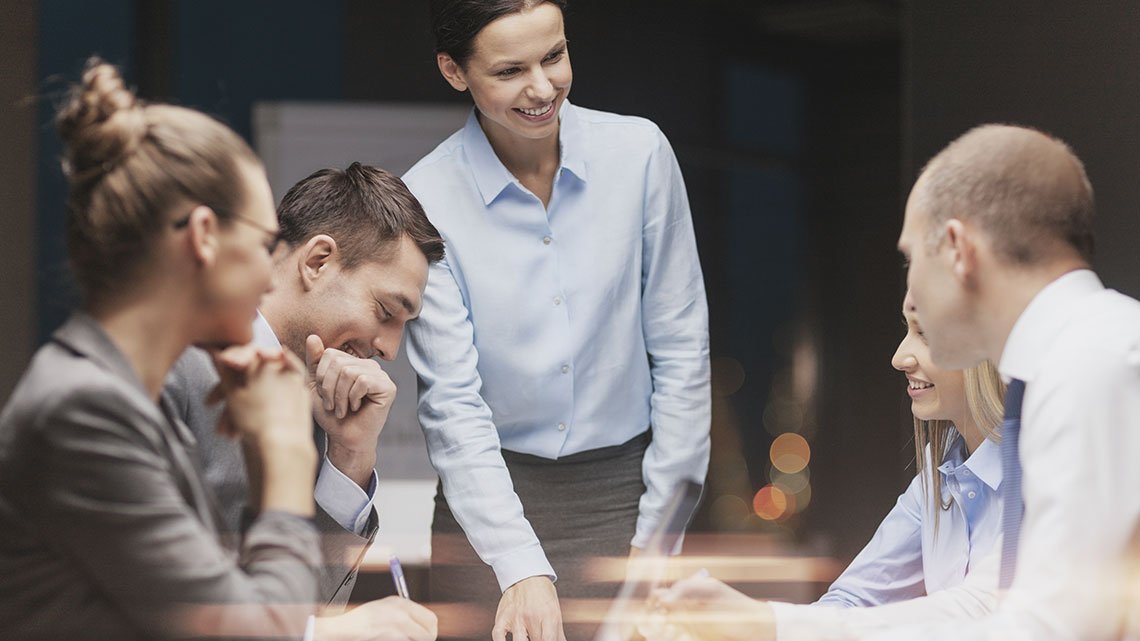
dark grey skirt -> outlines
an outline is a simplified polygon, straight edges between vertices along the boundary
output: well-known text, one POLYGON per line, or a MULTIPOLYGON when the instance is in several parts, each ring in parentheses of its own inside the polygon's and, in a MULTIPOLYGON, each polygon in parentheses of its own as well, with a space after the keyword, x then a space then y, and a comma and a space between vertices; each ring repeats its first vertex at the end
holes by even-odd
MULTIPOLYGON (((585 577, 589 561, 599 557, 628 557, 638 515, 638 503, 646 488, 642 480, 642 460, 652 437, 648 431, 621 445, 591 450, 555 460, 503 450, 503 456, 526 515, 558 577, 556 586, 560 600, 583 599, 613 599, 621 584, 595 581, 585 577)), ((489 639, 501 593, 492 570, 478 558, 448 507, 440 485, 437 489, 432 530, 432 566, 430 574, 431 601, 441 603, 467 603, 477 607, 476 621, 468 617, 464 623, 481 632, 469 638, 485 641, 489 639)), ((568 641, 590 641, 597 627, 597 622, 565 625, 568 641)), ((441 632, 453 627, 441 619, 441 632)))

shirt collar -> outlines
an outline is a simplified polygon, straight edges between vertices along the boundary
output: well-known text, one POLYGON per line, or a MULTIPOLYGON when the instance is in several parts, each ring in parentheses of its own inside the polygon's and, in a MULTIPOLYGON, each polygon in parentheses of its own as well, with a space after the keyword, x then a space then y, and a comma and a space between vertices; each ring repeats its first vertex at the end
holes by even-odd
POLYGON ((998 445, 989 439, 984 439, 971 455, 966 458, 967 450, 965 441, 959 434, 954 440, 942 464, 938 466, 938 471, 944 476, 956 474, 959 469, 963 467, 967 469, 976 477, 993 490, 998 490, 1002 480, 1000 449, 998 445))
POLYGON ((968 469, 979 479, 993 490, 997 490, 1001 484, 1003 478, 1000 457, 1000 446, 989 439, 984 439, 981 443, 963 464, 968 469))
MULTIPOLYGON (((510 185, 517 181, 498 158, 478 121, 477 108, 473 108, 464 126, 462 136, 464 150, 476 184, 485 205, 489 205, 510 185)), ((559 114, 560 160, 562 169, 568 170, 582 181, 586 181, 586 165, 582 148, 582 132, 575 108, 568 101, 564 101, 559 114)))
POLYGON ((93 317, 82 311, 75 311, 64 324, 53 333, 53 340, 80 354, 129 384, 132 389, 140 393, 147 401, 146 406, 154 406, 153 400, 149 399, 149 394, 134 368, 105 330, 93 317))
POLYGON ((560 112, 560 144, 561 164, 562 168, 569 171, 583 182, 587 182, 587 170, 584 151, 586 132, 581 125, 577 108, 572 106, 569 101, 565 101, 560 112))
POLYGON ((1028 383, 1036 377, 1044 353, 1044 349, 1080 307, 1075 302, 1088 295, 1103 290, 1104 286, 1093 271, 1085 269, 1070 272, 1053 281, 1037 293, 1015 323, 1008 337, 1000 359, 999 371, 1007 379, 1018 379, 1028 383))
POLYGON ((281 345, 273 330, 259 310, 252 326, 253 336, 251 343, 259 347, 276 348, 280 348, 281 345))

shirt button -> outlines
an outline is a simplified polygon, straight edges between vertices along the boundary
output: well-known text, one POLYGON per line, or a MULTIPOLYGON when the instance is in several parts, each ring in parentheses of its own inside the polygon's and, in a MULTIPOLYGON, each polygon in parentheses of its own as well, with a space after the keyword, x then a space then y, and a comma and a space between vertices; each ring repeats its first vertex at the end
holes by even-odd
POLYGON ((543 239, 543 244, 546 245, 550 245, 553 239, 549 236, 545 236, 543 239))
POLYGON ((555 297, 553 300, 553 304, 556 306, 560 305, 562 302, 562 298, 560 297, 555 297))
POLYGON ((561 367, 561 371, 564 375, 565 374, 569 373, 570 369, 569 365, 564 365, 561 367))
POLYGON ((567 427, 565 423, 559 423, 557 427, 559 431, 565 431, 567 427))
POLYGON ((962 472, 964 476, 970 476, 971 474, 970 470, 968 469, 966 469, 962 471, 962 472))
POLYGON ((972 491, 971 491, 967 493, 968 498, 972 499, 976 498, 976 492, 972 491))

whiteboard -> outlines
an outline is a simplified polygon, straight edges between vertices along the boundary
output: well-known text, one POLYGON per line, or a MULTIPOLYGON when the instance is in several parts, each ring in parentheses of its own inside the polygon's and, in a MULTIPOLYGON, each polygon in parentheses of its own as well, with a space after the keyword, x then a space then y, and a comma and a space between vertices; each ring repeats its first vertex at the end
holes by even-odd
MULTIPOLYGON (((354 161, 383 168, 399 176, 465 123, 471 108, 463 105, 424 103, 348 103, 264 102, 253 105, 253 143, 265 165, 268 178, 277 200, 294 184, 318 169, 328 167, 345 168, 354 161)), ((397 397, 379 442, 377 470, 380 481, 376 502, 382 524, 372 556, 382 556, 385 565, 389 553, 397 553, 405 563, 426 563, 430 555, 430 530, 436 475, 430 464, 416 412, 416 378, 402 347, 396 361, 381 363, 397 386, 397 397)))

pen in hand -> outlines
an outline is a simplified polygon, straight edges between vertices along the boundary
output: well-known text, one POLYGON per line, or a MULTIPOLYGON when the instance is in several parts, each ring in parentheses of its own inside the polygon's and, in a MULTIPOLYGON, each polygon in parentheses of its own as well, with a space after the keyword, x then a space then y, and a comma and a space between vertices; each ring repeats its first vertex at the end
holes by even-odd
POLYGON ((391 555, 389 563, 391 572, 396 591, 399 597, 406 599, 410 598, 408 589, 403 570, 398 558, 395 555, 391 555))

